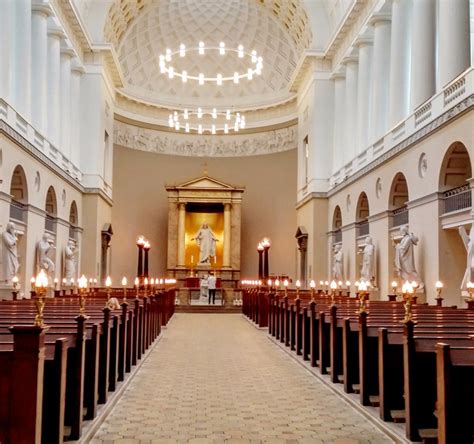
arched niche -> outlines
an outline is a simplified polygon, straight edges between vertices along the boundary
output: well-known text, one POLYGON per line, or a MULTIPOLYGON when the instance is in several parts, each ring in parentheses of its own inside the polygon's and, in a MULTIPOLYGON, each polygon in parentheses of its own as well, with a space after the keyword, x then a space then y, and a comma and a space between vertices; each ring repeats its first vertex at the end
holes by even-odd
POLYGON ((28 203, 28 189, 26 177, 24 170, 20 165, 17 165, 14 170, 12 176, 10 188, 10 193, 12 197, 10 207, 10 218, 14 220, 24 222, 26 216, 25 207, 28 203))
POLYGON ((392 220, 392 227, 397 227, 403 225, 408 224, 409 220, 409 214, 407 206, 407 202, 409 201, 409 193, 407 181, 403 173, 399 172, 395 176, 392 182, 389 200, 389 208, 391 209, 393 217, 392 220))
POLYGON ((342 214, 341 210, 339 206, 336 206, 333 213, 332 229, 334 233, 334 241, 335 243, 342 242, 342 230, 341 232, 342 224, 342 214))
POLYGON ((368 218, 370 214, 369 203, 366 193, 362 192, 359 196, 356 209, 356 213, 357 233, 358 236, 365 236, 369 234, 369 225, 368 218))
POLYGON ((69 215, 69 238, 72 239, 76 240, 76 227, 77 229, 79 223, 78 218, 78 214, 77 205, 75 201, 72 201, 70 208, 69 215))
POLYGON ((57 215, 57 200, 56 193, 53 187, 54 186, 50 186, 47 192, 45 202, 45 210, 46 214, 45 223, 45 230, 51 232, 55 232, 55 222, 57 215))

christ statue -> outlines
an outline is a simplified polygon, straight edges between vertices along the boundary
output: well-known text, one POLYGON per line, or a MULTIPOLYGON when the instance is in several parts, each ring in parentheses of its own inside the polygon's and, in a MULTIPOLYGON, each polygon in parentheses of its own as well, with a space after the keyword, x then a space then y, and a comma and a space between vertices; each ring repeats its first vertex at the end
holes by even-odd
POLYGON ((209 228, 207 223, 204 223, 196 235, 192 240, 195 240, 200 249, 200 253, 199 264, 211 264, 211 258, 216 255, 216 243, 218 240, 210 228, 209 228))

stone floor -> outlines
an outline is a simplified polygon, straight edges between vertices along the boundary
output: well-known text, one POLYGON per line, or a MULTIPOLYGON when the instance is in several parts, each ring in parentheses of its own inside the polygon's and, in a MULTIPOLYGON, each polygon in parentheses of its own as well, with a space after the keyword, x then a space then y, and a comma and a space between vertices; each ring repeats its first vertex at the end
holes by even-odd
POLYGON ((160 342, 154 349, 111 413, 102 425, 91 442, 95 444, 210 443, 335 443, 339 444, 366 443, 388 443, 393 442, 356 411, 336 396, 322 383, 309 373, 268 339, 265 332, 254 328, 241 315, 227 314, 188 314, 180 313, 175 315, 160 342))

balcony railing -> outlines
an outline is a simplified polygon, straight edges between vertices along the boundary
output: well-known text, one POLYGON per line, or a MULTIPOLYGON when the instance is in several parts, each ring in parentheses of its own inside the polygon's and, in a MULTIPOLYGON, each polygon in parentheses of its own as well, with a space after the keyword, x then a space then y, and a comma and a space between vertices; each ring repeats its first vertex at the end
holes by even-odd
POLYGON ((12 219, 18 221, 25 222, 25 212, 26 208, 25 205, 20 202, 12 200, 10 206, 10 219, 12 219))
POLYGON ((339 243, 342 242, 342 233, 341 229, 339 229, 334 231, 334 241, 335 243, 339 243))
POLYGON ((396 227, 408 224, 409 220, 409 214, 408 207, 404 206, 393 210, 392 215, 393 213, 393 227, 396 227))
POLYGON ((45 230, 51 232, 55 232, 55 218, 49 215, 46 215, 45 222, 45 230))
POLYGON ((471 187, 467 184, 447 191, 443 193, 444 205, 444 214, 464 209, 471 208, 472 202, 471 187))
POLYGON ((369 235, 369 224, 368 220, 364 220, 357 223, 357 235, 360 236, 365 236, 369 235))

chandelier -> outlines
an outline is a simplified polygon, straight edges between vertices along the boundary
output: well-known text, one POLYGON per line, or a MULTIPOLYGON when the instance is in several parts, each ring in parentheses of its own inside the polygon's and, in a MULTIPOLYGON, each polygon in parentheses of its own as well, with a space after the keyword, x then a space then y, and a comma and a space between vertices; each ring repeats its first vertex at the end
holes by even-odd
POLYGON ((182 82, 185 83, 189 80, 197 81, 199 85, 203 85, 207 82, 216 84, 220 86, 224 82, 231 82, 238 84, 241 79, 245 79, 252 80, 254 75, 260 75, 263 67, 263 58, 257 54, 257 51, 253 50, 249 52, 244 49, 243 45, 239 44, 237 48, 227 48, 224 42, 220 42, 218 46, 206 46, 201 40, 196 47, 192 47, 186 48, 185 44, 181 43, 178 50, 173 51, 167 48, 164 54, 159 55, 159 65, 161 74, 167 74, 170 79, 177 77, 181 78, 182 82), (207 52, 218 52, 222 57, 227 53, 235 55, 240 59, 248 59, 248 66, 244 72, 235 72, 230 76, 223 76, 220 72, 213 76, 205 76, 203 72, 197 73, 188 73, 186 70, 178 71, 173 63, 178 58, 184 58, 188 52, 196 52, 200 55, 204 55, 207 52))
POLYGON ((204 111, 200 106, 195 110, 190 110, 186 109, 182 112, 175 111, 169 115, 168 122, 169 127, 173 128, 177 131, 183 130, 187 133, 193 131, 202 134, 207 131, 214 135, 218 131, 228 135, 230 129, 237 133, 240 129, 244 129, 246 125, 245 116, 238 112, 234 113, 228 109, 225 111, 218 111, 215 107, 210 111, 204 111))

